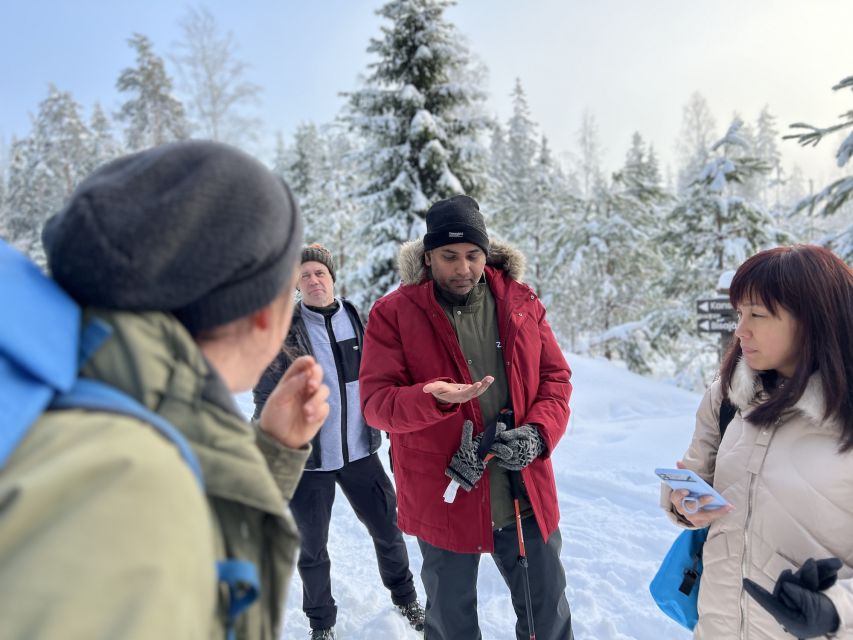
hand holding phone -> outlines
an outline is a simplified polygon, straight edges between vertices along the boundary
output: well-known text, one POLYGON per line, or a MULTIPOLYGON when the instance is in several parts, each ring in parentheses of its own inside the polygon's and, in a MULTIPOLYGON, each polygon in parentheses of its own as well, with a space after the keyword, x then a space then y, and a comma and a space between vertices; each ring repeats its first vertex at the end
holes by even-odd
POLYGON ((725 498, 693 471, 688 469, 658 468, 654 471, 672 490, 684 490, 688 492, 682 503, 682 509, 689 514, 693 514, 702 511, 716 510, 729 505, 725 498), (713 500, 700 507, 699 499, 705 496, 711 496, 713 500))

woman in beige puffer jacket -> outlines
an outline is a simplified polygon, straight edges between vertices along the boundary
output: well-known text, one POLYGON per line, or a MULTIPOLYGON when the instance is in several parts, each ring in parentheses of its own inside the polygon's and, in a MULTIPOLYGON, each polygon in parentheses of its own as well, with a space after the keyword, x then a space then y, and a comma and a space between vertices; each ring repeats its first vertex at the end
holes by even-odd
POLYGON ((699 620, 693 638, 753 640, 818 637, 853 638, 853 383, 853 271, 825 249, 800 245, 764 251, 751 258, 736 272, 729 296, 739 316, 735 340, 722 366, 721 378, 708 389, 698 410, 695 434, 681 465, 699 473, 723 495, 733 508, 687 514, 682 507, 683 492, 664 492, 664 506, 681 526, 711 527, 703 551, 704 572, 699 585, 699 620), (782 572, 788 580, 802 576, 796 572, 809 559, 840 559, 836 583, 822 591, 787 584, 784 598, 771 596, 782 572), (719 411, 724 395, 738 411, 720 440, 719 411))

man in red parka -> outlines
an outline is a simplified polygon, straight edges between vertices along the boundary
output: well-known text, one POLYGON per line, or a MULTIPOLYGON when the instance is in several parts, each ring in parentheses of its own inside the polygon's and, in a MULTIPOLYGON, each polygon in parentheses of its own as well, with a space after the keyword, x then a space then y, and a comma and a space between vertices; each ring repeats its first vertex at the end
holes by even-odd
POLYGON ((427 640, 479 640, 475 587, 480 554, 490 553, 509 588, 517 617, 516 638, 531 638, 527 618, 530 612, 539 640, 572 639, 570 610, 565 594, 565 573, 560 560, 559 512, 550 454, 566 430, 571 389, 569 368, 545 318, 545 309, 533 291, 520 281, 525 258, 513 247, 490 241, 476 200, 464 195, 436 202, 426 214, 427 232, 422 241, 406 243, 400 251, 401 286, 375 303, 368 319, 360 374, 362 408, 367 423, 390 434, 401 530, 417 537, 423 556, 421 576, 427 595, 425 633, 427 640), (522 482, 520 505, 533 611, 526 609, 523 568, 518 563, 519 551, 509 473, 520 470, 522 482), (504 409, 512 409, 518 429, 505 430, 498 426, 491 460, 485 465, 477 451, 484 430, 493 433, 504 409), (448 503, 443 497, 450 476, 464 488, 448 503))

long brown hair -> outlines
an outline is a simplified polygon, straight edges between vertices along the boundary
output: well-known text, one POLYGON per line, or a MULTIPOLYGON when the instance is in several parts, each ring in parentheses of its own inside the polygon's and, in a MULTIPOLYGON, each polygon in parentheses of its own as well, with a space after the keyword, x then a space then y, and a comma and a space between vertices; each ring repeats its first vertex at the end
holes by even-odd
MULTIPOLYGON (((811 375, 816 372, 821 380, 825 406, 824 420, 837 415, 842 425, 841 452, 853 448, 853 270, 830 251, 819 246, 799 244, 762 251, 745 261, 737 270, 728 292, 732 307, 747 301, 759 302, 775 315, 779 306, 792 314, 797 324, 797 338, 801 344, 800 359, 793 377, 782 386, 777 386, 777 374, 774 370, 760 373, 766 388, 773 389, 770 399, 758 407, 750 416, 750 422, 763 426, 770 425, 799 400, 806 388, 811 375)), ((742 354, 739 340, 733 339, 721 366, 721 381, 724 394, 728 392, 733 374, 742 354)))

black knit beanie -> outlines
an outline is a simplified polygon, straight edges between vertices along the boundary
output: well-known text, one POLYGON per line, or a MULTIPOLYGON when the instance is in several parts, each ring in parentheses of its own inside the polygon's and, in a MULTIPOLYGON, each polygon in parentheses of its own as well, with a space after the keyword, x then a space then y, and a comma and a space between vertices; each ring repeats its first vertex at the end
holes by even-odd
POLYGON ((155 310, 172 312, 193 335, 238 319, 266 306, 281 293, 296 265, 302 240, 302 224, 296 204, 286 184, 263 165, 238 149, 216 142, 188 141, 161 146, 117 159, 97 169, 79 185, 65 208, 48 221, 42 235, 49 267, 55 280, 82 305, 124 310, 155 310))
POLYGON ((471 197, 464 195, 459 195, 434 203, 426 213, 427 232, 423 239, 424 249, 428 251, 445 245, 459 243, 470 243, 478 245, 487 255, 489 251, 489 240, 483 217, 479 210, 478 203, 471 197))
POLYGON ((313 261, 323 264, 328 268, 333 282, 336 282, 336 277, 333 257, 330 251, 319 244, 315 243, 302 248, 301 261, 302 265, 306 262, 313 261))

